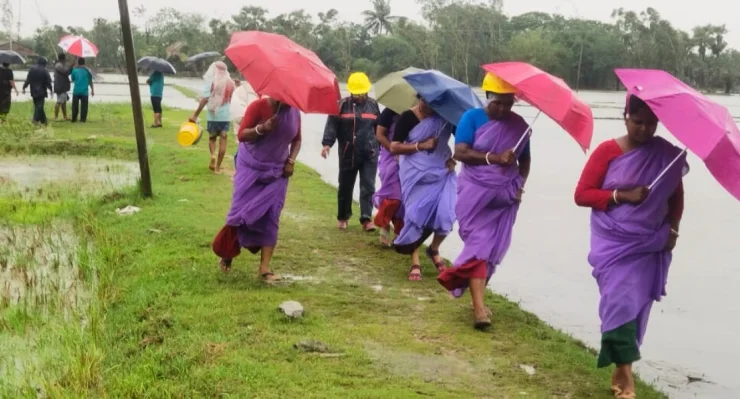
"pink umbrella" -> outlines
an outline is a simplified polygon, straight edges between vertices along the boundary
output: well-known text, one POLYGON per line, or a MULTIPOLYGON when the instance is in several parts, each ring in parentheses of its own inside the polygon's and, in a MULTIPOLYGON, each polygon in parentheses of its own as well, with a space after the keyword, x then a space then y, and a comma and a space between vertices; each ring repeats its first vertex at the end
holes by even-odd
POLYGON ((589 149, 593 133, 593 115, 591 109, 577 97, 563 80, 525 62, 504 62, 482 65, 483 69, 497 76, 518 90, 516 95, 550 117, 572 136, 585 152, 589 149))
MULTIPOLYGON (((727 108, 712 101, 667 72, 660 70, 634 69, 616 69, 615 73, 630 93, 645 101, 661 122, 676 138, 701 159, 718 182, 735 198, 740 199, 740 131, 727 108)), ((667 167, 671 167, 676 160, 667 167)))
POLYGON ((61 38, 58 46, 68 53, 83 58, 91 58, 96 57, 98 53, 98 49, 95 44, 80 36, 72 35, 68 35, 61 38))

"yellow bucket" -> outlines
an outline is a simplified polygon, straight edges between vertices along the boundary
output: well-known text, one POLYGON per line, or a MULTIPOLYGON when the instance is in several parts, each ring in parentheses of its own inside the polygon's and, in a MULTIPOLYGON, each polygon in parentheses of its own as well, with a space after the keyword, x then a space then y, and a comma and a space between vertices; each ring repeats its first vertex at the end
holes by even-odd
POLYGON ((177 135, 177 140, 180 145, 186 147, 197 144, 201 138, 202 130, 198 124, 188 121, 186 121, 181 125, 177 135))

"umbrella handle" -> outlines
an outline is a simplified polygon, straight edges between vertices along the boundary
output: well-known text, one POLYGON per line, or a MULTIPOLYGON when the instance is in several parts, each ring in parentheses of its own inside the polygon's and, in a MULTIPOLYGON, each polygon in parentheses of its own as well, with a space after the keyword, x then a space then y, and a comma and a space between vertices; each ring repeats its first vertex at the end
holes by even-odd
POLYGON ((535 117, 529 125, 528 127, 522 135, 519 140, 516 144, 513 149, 513 151, 517 152, 516 151, 520 145, 524 140, 527 137, 531 134, 532 130, 532 126, 536 121, 542 112, 543 111, 538 111, 538 112, 535 117))
POLYGON ((649 188, 651 191, 654 187, 659 181, 676 162, 687 152, 687 148, 684 148, 682 152, 671 161, 667 167, 663 169, 656 179, 652 182, 648 188, 649 188))

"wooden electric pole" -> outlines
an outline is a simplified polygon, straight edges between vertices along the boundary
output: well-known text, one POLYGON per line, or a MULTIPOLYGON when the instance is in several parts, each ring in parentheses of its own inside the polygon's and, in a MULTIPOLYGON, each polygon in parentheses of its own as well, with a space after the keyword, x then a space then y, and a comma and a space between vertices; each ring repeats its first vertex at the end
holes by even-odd
POLYGON ((137 66, 134 52, 134 48, 127 0, 118 0, 121 27, 125 57, 125 61, 129 82, 132 108, 141 176, 141 195, 146 198, 152 196, 152 189, 147 150, 146 139, 138 79, 137 66))

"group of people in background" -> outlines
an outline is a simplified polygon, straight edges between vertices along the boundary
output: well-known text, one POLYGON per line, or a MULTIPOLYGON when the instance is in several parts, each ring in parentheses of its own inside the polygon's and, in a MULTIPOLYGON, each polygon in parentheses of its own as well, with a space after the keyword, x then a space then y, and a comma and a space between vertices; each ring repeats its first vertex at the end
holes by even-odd
MULTIPOLYGON (((321 157, 328 158, 332 147, 338 143, 337 228, 347 229, 352 213, 352 195, 356 181, 360 177, 360 224, 365 232, 380 230, 380 243, 410 257, 409 281, 421 281, 420 248, 431 236, 432 240, 425 253, 437 270, 439 283, 456 298, 470 289, 475 329, 485 330, 491 326, 491 311, 484 306, 485 288, 510 248, 514 226, 531 166, 530 125, 513 110, 516 89, 494 75, 487 74, 482 85, 487 101, 485 107, 466 111, 456 127, 442 118, 419 95, 415 106, 399 114, 387 108, 381 112, 376 101, 368 96, 372 83, 363 73, 351 74, 347 85, 350 96, 341 101, 339 114, 328 117, 322 141, 321 157), (450 267, 439 254, 440 246, 457 221, 463 249, 450 267), (375 192, 376 172, 380 174, 381 188, 375 192), (454 149, 448 144, 454 134, 454 149)), ((626 135, 601 144, 591 155, 575 192, 575 204, 591 208, 591 250, 588 257, 601 294, 599 312, 602 322, 602 342, 597 367, 616 365, 612 378, 612 389, 616 398, 633 399, 636 391, 631 365, 640 359, 640 349, 652 304, 664 295, 665 283, 683 212, 682 177, 688 169, 672 168, 662 176, 661 172, 682 150, 655 135, 658 118, 640 98, 630 95, 625 106, 626 135), (662 182, 653 188, 648 187, 660 174, 662 182)), ((227 272, 243 247, 260 256, 259 274, 267 283, 281 280, 271 271, 270 262, 277 243, 280 214, 285 202, 288 182, 301 147, 301 112, 275 99, 263 98, 250 103, 236 132, 239 146, 231 207, 224 226, 213 240, 213 250, 219 257, 221 270, 227 272)), ((221 88, 210 82, 193 120, 217 92, 220 97, 209 109, 209 120, 227 100, 228 84, 221 88)), ((211 137, 224 137, 228 124, 208 124, 211 137)), ((221 151, 215 165, 220 168, 221 151)))
MULTIPOLYGON (((67 115, 67 103, 69 99, 69 91, 72 90, 71 122, 87 122, 89 95, 95 96, 92 72, 87 68, 84 58, 77 58, 76 66, 66 64, 66 54, 58 54, 58 59, 53 69, 54 75, 53 80, 47 68, 48 60, 44 57, 39 57, 34 65, 29 70, 22 88, 23 95, 29 89, 33 104, 32 122, 45 126, 48 122, 45 110, 46 99, 56 95, 56 102, 54 108, 54 116, 57 121, 61 110, 64 121, 70 120, 67 115)), ((12 101, 11 94, 14 89, 17 96, 19 94, 14 81, 14 75, 8 64, 3 64, 0 70, 0 121, 4 121, 10 111, 12 101)))

